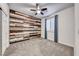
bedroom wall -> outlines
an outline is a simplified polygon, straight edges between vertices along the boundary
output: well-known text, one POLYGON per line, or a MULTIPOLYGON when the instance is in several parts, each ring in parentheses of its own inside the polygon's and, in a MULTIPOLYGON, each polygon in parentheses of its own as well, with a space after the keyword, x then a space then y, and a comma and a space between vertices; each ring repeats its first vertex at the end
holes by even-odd
POLYGON ((2 54, 2 11, 0 9, 0 57, 2 54))
POLYGON ((76 3, 75 6, 75 42, 74 40, 75 44, 74 53, 75 56, 79 56, 79 3, 76 3))
POLYGON ((45 19, 42 19, 41 22, 41 37, 44 38, 45 38, 45 19))
MULTIPOLYGON (((57 15, 58 15, 58 42, 62 44, 68 45, 69 46, 74 47, 74 38, 75 40, 74 35, 74 6, 67 8, 56 13, 51 15, 50 17, 57 15)), ((45 35, 44 31, 46 30, 43 30, 45 28, 43 24, 42 23, 42 33, 41 33, 43 38, 44 36, 43 35, 45 35)), ((50 33, 52 32, 48 33, 49 37, 50 35, 50 40, 54 41, 53 40, 53 38, 52 38, 50 33)), ((44 22, 44 20, 41 21, 44 22)), ((47 18, 49 18, 48 16, 47 18)))
POLYGON ((68 8, 58 13, 59 17, 58 15, 58 42, 66 45, 74 47, 75 34, 74 33, 75 29, 73 28, 75 28, 74 23, 75 19, 74 21, 74 7, 69 7, 71 8, 68 8))
POLYGON ((2 10, 2 20, 1 18, 2 22, 2 55, 3 55, 6 49, 9 45, 9 8, 7 4, 5 3, 0 3, 2 10))

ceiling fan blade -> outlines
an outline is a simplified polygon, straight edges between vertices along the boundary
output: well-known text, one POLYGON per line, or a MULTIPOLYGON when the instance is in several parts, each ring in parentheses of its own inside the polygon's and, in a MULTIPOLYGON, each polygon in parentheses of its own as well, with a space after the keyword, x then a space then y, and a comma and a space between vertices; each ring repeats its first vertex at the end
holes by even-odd
POLYGON ((34 14, 37 15, 37 13, 34 14))
POLYGON ((41 11, 43 11, 47 10, 47 8, 42 8, 41 11))
POLYGON ((42 15, 45 15, 43 14, 45 13, 41 12, 42 15))
POLYGON ((34 9, 29 9, 32 11, 37 11, 34 9))

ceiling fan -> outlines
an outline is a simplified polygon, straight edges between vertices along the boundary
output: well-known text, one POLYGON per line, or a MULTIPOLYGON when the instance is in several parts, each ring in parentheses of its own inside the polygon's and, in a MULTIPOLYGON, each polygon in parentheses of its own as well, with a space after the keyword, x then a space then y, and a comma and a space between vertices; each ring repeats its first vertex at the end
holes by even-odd
POLYGON ((42 8, 42 10, 37 2, 36 5, 36 9, 29 9, 32 11, 36 11, 35 15, 39 14, 44 15, 44 13, 42 13, 48 9, 46 8, 42 8))

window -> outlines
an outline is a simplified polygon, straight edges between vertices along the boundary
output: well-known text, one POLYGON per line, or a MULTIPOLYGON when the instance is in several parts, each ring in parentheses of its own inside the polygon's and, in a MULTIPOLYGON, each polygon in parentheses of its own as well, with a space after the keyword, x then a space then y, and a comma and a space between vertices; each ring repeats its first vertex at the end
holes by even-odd
POLYGON ((51 18, 50 20, 51 24, 50 22, 51 26, 50 24, 51 32, 54 32, 55 21, 55 17, 51 18))
POLYGON ((53 18, 48 19, 46 23, 47 31, 55 32, 54 31, 55 21, 55 17, 51 17, 53 18))
POLYGON ((46 25, 47 31, 50 31, 50 20, 47 20, 46 25))

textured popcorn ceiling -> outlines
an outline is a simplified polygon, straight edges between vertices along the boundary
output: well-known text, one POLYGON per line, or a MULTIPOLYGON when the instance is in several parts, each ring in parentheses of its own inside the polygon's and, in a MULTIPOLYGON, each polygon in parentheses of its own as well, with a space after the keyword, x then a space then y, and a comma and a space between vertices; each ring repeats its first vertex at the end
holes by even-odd
POLYGON ((39 4, 41 8, 46 8, 44 7, 48 8, 48 10, 44 12, 44 15, 40 15, 40 14, 36 16, 35 16, 35 12, 34 11, 30 11, 30 9, 36 8, 36 3, 9 3, 10 10, 11 9, 13 9, 24 13, 35 17, 41 18, 48 16, 56 12, 61 11, 61 10, 69 7, 75 5, 72 3, 39 3, 39 4))

